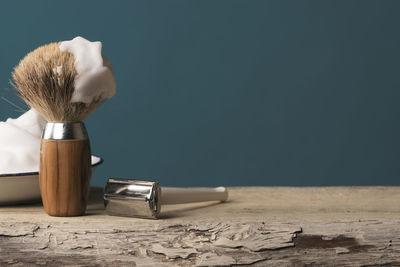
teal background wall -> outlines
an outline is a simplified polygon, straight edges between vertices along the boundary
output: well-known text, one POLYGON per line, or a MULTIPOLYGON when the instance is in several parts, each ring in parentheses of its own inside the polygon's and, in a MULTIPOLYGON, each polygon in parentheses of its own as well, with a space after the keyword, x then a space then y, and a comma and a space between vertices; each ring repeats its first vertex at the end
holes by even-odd
MULTIPOLYGON (((400 185, 400 129, 399 125, 400 69, 400 1, 223 1, 71 1, 1 1, 0 6, 0 95, 11 99, 9 82, 11 70, 26 53, 41 45, 52 41, 67 40, 79 35, 91 40, 102 40, 104 53, 113 64, 118 86, 116 95, 85 121, 91 137, 93 153, 102 156, 106 162, 94 173, 93 185, 103 185, 108 177, 157 178, 163 185, 184 186, 246 185, 400 185)), ((0 120, 21 114, 5 101, 0 100, 0 120)))

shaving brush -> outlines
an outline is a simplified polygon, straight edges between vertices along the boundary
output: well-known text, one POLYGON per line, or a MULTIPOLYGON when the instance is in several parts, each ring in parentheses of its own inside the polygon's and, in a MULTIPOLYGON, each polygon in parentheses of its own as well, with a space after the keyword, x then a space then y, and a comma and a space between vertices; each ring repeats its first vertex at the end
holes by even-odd
POLYGON ((88 198, 91 175, 91 152, 88 134, 82 121, 101 104, 101 97, 94 98, 90 103, 76 102, 71 101, 75 88, 75 84, 78 74, 75 64, 75 54, 60 49, 60 43, 52 43, 38 48, 27 55, 15 68, 13 74, 13 84, 22 99, 32 108, 42 115, 47 121, 41 140, 40 155, 39 181, 43 205, 47 214, 54 216, 76 216, 85 214, 88 198))

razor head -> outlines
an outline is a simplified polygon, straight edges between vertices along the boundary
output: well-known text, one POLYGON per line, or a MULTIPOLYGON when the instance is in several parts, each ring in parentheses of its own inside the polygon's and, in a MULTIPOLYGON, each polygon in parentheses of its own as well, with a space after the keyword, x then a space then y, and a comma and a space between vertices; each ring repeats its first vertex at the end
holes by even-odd
POLYGON ((144 218, 157 219, 159 215, 161 207, 160 203, 161 189, 158 182, 154 181, 148 181, 128 179, 110 178, 105 186, 104 201, 106 211, 108 215, 144 218))

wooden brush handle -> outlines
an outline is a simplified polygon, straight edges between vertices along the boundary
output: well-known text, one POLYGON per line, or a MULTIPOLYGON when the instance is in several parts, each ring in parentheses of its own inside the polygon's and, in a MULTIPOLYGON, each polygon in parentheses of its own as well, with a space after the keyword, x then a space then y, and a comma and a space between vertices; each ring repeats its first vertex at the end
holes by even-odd
POLYGON ((85 214, 90 184, 91 172, 91 159, 90 144, 88 139, 82 140, 60 140, 42 139, 40 151, 40 165, 39 180, 42 200, 45 210, 49 215, 56 216, 76 216, 85 214))

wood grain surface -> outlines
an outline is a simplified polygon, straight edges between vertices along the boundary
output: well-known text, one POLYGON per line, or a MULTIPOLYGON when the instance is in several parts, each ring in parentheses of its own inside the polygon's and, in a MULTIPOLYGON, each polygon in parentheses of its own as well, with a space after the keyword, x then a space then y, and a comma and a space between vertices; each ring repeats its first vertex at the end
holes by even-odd
POLYGON ((241 187, 229 189, 230 199, 223 204, 210 203, 163 206, 160 220, 151 220, 110 216, 105 215, 101 188, 92 188, 86 216, 72 217, 53 217, 46 214, 40 204, 0 207, 0 266, 8 265, 15 266, 400 266, 400 187, 241 187))
POLYGON ((39 181, 42 199, 45 210, 49 215, 56 216, 74 216, 83 215, 86 211, 91 175, 91 156, 89 140, 41 140, 39 181))

